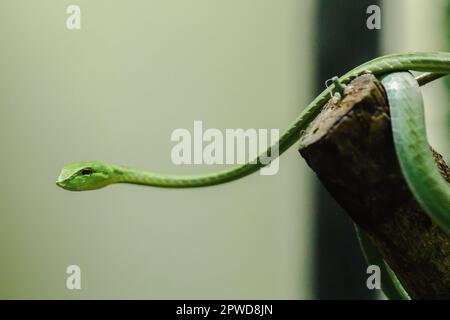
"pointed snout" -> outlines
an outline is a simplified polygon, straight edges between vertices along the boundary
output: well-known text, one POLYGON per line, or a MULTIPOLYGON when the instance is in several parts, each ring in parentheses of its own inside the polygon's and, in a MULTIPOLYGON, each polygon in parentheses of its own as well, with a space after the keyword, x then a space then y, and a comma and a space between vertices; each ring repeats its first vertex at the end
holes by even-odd
POLYGON ((67 177, 66 177, 61 174, 57 179, 55 183, 56 183, 57 186, 66 190, 69 190, 69 185, 67 177))
POLYGON ((62 188, 66 187, 65 186, 64 181, 62 180, 57 180, 56 183, 56 185, 62 188))

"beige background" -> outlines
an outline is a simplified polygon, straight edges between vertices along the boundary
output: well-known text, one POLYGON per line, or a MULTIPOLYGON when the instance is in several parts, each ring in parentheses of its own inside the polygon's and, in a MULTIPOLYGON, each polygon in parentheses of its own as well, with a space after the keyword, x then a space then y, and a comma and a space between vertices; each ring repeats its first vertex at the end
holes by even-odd
MULTIPOLYGON (((161 298, 275 298, 311 298, 312 261, 311 257, 313 205, 312 175, 294 147, 282 157, 279 174, 274 176, 255 175, 227 185, 195 190, 168 190, 131 186, 116 186, 95 192, 71 193, 57 188, 54 183, 61 167, 71 161, 95 159, 157 171, 180 173, 205 172, 216 168, 205 166, 174 166, 170 160, 170 133, 177 128, 192 128, 193 120, 203 120, 205 126, 217 128, 285 128, 312 97, 314 78, 314 32, 315 0, 100 0, 54 1, 0 0, 0 41, 2 45, 0 64, 0 164, 2 170, 0 188, 0 298, 161 298), (70 31, 65 28, 66 7, 74 2, 82 8, 82 31, 70 31), (82 291, 70 291, 65 288, 65 268, 75 263, 82 268, 82 291)), ((445 50, 440 27, 443 0, 434 0, 424 9, 422 1, 385 1, 383 8, 383 45, 386 52, 412 50, 445 50)), ((441 150, 448 139, 444 139, 442 113, 435 111, 429 118, 434 129, 433 140, 441 150)), ((439 98, 439 111, 446 108, 442 87, 433 84, 426 99, 439 98)))
POLYGON ((57 188, 54 183, 62 166, 73 161, 95 159, 164 172, 190 173, 214 170, 209 166, 193 167, 172 165, 170 159, 170 133, 177 128, 192 128, 194 120, 203 120, 205 127, 226 128, 285 128, 311 97, 312 1, 235 0, 219 1, 202 0, 64 1, 33 1, 1 0, 0 37, 3 55, 0 61, 0 134, 2 178, 0 185, 0 298, 309 298, 311 198, 308 182, 310 174, 294 147, 282 158, 278 176, 255 175, 228 185, 196 190, 164 190, 131 186, 116 186, 96 192, 70 193, 57 188), (65 288, 65 269, 70 264, 80 265, 82 272, 82 291, 70 291, 65 288), (82 30, 73 32, 66 29, 66 7, 73 3, 80 5, 82 12, 82 30))

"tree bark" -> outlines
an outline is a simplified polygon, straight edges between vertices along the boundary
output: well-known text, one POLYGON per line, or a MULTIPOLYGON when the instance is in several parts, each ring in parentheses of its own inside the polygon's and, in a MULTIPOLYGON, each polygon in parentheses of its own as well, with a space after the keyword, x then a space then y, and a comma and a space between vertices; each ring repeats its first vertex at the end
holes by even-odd
MULTIPOLYGON (((299 152, 318 176, 324 186, 344 209, 355 223, 366 231, 373 242, 379 249, 385 260, 395 272, 412 299, 450 299, 450 239, 423 211, 410 192, 402 175, 395 151, 390 122, 389 109, 385 91, 380 82, 372 75, 364 75, 350 82, 346 89, 346 96, 337 105, 330 101, 315 120, 310 124, 301 140, 299 152)), ((450 184, 450 171, 440 155, 433 150, 436 163, 442 175, 450 184)))

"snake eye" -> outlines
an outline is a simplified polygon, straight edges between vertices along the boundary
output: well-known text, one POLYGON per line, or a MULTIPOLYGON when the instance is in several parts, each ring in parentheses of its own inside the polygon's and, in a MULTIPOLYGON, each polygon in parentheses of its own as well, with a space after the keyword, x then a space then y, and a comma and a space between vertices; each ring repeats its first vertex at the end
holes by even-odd
POLYGON ((91 168, 85 168, 81 170, 81 174, 87 176, 92 174, 93 173, 93 169, 91 168))

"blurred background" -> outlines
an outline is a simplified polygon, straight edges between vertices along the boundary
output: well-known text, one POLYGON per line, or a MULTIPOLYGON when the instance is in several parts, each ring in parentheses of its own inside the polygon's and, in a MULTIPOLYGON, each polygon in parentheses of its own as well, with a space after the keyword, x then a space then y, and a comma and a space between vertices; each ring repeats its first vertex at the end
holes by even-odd
MULTIPOLYGON (((0 163, 2 170, 0 188, 0 299, 11 299, 375 299, 383 296, 366 288, 366 267, 359 251, 350 221, 323 189, 294 146, 281 157, 279 174, 272 176, 256 175, 225 185, 193 190, 166 190, 144 187, 120 185, 93 192, 72 193, 57 188, 54 183, 62 166, 73 161, 95 159, 159 172, 194 173, 216 170, 215 166, 175 166, 170 159, 172 130, 179 128, 193 129, 193 120, 202 120, 206 128, 286 128, 315 95, 322 91, 326 80, 380 54, 411 51, 450 51, 450 0, 363 1, 359 0, 141 0, 53 1, 0 0, 0 40, 3 45, 0 63, 0 163), (82 290, 66 289, 66 267, 73 264, 81 266, 82 290), (366 29, 367 7, 373 4, 381 6, 381 30, 366 29), (71 3, 81 7, 81 30, 68 30, 66 9, 71 3)), ((432 145, 449 159, 448 104, 444 80, 424 88, 428 125, 432 145)))

